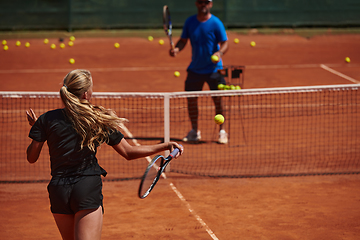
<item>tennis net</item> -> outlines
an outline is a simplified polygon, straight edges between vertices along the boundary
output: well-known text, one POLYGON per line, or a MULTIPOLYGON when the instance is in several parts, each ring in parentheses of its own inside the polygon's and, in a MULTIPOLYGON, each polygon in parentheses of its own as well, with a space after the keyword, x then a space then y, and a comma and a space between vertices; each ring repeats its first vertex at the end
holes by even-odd
MULTIPOLYGON (((339 85, 289 88, 250 89, 223 91, 181 92, 169 93, 94 93, 92 103, 113 109, 120 116, 130 120, 125 126, 131 134, 124 134, 130 144, 155 144, 166 140, 181 141, 191 127, 188 115, 187 98, 197 98, 199 110, 199 127, 202 137, 198 143, 182 142, 185 149, 184 155, 171 163, 170 172, 213 177, 260 177, 329 174, 347 174, 360 172, 360 93, 360 85, 339 85), (219 128, 214 122, 215 108, 212 97, 221 97, 224 110, 225 126, 229 140, 228 144, 217 144, 219 128)), ((0 147, 1 151, 0 172, 0 182, 25 182, 48 181, 50 177, 50 165, 46 143, 38 161, 34 164, 29 164, 26 160, 26 149, 31 140, 28 137, 30 127, 27 122, 25 111, 31 108, 39 115, 49 110, 63 107, 58 92, 0 92, 0 111, 1 127, 0 147)), ((110 147, 105 144, 98 151, 99 164, 109 172, 105 180, 120 180, 140 178, 148 163, 145 159, 126 161, 110 147)))

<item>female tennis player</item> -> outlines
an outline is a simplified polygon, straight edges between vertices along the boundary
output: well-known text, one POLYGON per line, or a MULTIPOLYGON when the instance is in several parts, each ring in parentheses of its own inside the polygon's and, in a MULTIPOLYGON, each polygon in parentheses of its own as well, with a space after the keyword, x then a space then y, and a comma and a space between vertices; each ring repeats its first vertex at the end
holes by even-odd
POLYGON ((99 165, 96 157, 97 147, 104 143, 113 147, 115 151, 128 160, 144 157, 166 150, 172 151, 176 148, 181 149, 176 158, 183 152, 183 148, 175 142, 167 142, 155 145, 131 146, 124 138, 120 126, 126 119, 117 117, 112 110, 93 105, 89 102, 91 98, 93 84, 90 72, 86 70, 74 70, 67 74, 60 90, 60 95, 65 108, 49 111, 37 118, 32 108, 26 112, 29 123, 32 127, 29 134, 32 141, 27 150, 27 159, 31 164, 37 161, 45 140, 48 145, 51 164, 51 173, 52 177, 48 187, 51 209, 58 228, 63 239, 100 239, 101 235, 103 216, 103 206, 102 183, 101 175, 106 176, 107 172, 99 165))

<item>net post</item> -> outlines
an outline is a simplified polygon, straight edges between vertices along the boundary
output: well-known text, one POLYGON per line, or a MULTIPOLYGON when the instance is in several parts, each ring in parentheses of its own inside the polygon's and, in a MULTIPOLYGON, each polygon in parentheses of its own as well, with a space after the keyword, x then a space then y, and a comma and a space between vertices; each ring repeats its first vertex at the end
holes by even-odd
MULTIPOLYGON (((165 93, 164 96, 164 142, 169 142, 170 140, 170 93, 165 93)), ((165 170, 165 172, 170 172, 170 163, 169 163, 165 170)), ((169 149, 168 151, 167 149, 164 154, 166 154, 163 156, 168 156, 170 153, 169 149)))

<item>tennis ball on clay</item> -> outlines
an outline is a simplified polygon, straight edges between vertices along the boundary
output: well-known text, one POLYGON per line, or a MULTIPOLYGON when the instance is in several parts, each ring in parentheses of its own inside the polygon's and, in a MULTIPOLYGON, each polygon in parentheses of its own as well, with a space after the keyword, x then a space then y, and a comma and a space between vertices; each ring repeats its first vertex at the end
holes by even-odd
POLYGON ((250 44, 253 48, 254 47, 256 46, 256 43, 253 41, 251 41, 250 44))
POLYGON ((50 48, 51 46, 51 49, 55 49, 56 47, 56 45, 55 44, 51 44, 50 48))
POLYGON ((26 48, 30 47, 30 43, 28 42, 26 42, 25 45, 25 47, 28 47, 26 48))
POLYGON ((234 43, 238 44, 239 43, 239 39, 237 38, 235 38, 234 41, 234 43))
POLYGON ((237 88, 233 85, 230 85, 230 90, 235 90, 237 88))
POLYGON ((72 58, 70 58, 69 61, 70 64, 74 64, 75 62, 76 61, 72 58))
POLYGON ((6 44, 3 48, 3 50, 7 51, 8 50, 8 46, 6 44))
POLYGON ((224 90, 225 85, 223 84, 218 84, 218 90, 224 90))
POLYGON ((114 46, 115 48, 119 48, 120 46, 120 44, 119 43, 115 43, 114 46))
POLYGON ((241 87, 237 85, 236 87, 235 85, 235 90, 241 90, 241 87))
POLYGON ((7 45, 7 41, 5 40, 3 40, 2 43, 3 45, 7 45))
POLYGON ((60 48, 63 48, 61 49, 65 48, 65 44, 64 43, 60 43, 60 48))
POLYGON ((160 39, 159 42, 160 45, 163 45, 164 44, 164 40, 160 39))
POLYGON ((174 74, 177 78, 178 77, 180 76, 180 72, 176 71, 175 70, 174 74))
POLYGON ((68 39, 73 42, 74 40, 75 42, 75 37, 73 36, 72 36, 68 39))
POLYGON ((345 60, 347 63, 351 63, 349 62, 351 61, 349 57, 346 57, 345 60))
POLYGON ((69 41, 68 44, 71 48, 74 44, 73 41, 69 41))
POLYGON ((211 56, 211 60, 214 64, 215 63, 219 62, 219 57, 215 55, 213 55, 211 56))
POLYGON ((20 41, 16 41, 16 46, 20 46, 21 44, 21 42, 20 41))
POLYGON ((44 44, 48 44, 49 42, 49 40, 48 39, 44 39, 44 44))
POLYGON ((215 123, 219 125, 223 124, 225 120, 224 116, 220 114, 217 114, 214 118, 215 123))
POLYGON ((151 41, 153 41, 153 37, 152 36, 148 36, 148 40, 151 41))

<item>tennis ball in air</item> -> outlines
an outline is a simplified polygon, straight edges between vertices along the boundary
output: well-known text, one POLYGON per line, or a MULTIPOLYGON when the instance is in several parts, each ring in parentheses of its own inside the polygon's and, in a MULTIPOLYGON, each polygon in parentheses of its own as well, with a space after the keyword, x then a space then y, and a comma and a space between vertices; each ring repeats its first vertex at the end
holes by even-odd
POLYGON ((16 46, 20 46, 21 44, 21 42, 20 41, 16 41, 16 46))
POLYGON ((148 40, 151 41, 153 41, 153 37, 152 36, 148 36, 148 40))
POLYGON ((71 48, 74 44, 72 41, 69 41, 68 44, 71 48))
POLYGON ((74 64, 75 62, 76 61, 72 58, 70 58, 69 61, 70 64, 74 64))
POLYGON ((115 43, 114 46, 115 48, 119 48, 120 46, 120 44, 119 43, 115 43))
POLYGON ((256 43, 253 41, 251 41, 250 44, 253 48, 254 47, 256 46, 256 43))
POLYGON ((351 63, 349 62, 351 61, 349 57, 346 57, 345 60, 347 63, 351 63))
POLYGON ((180 72, 176 71, 175 70, 174 74, 177 78, 178 77, 180 76, 180 72))
POLYGON ((51 44, 50 48, 51 46, 51 49, 55 49, 56 47, 56 45, 55 44, 51 44))
POLYGON ((160 39, 159 42, 160 45, 163 45, 164 44, 164 40, 160 39))
POLYGON ((25 45, 25 47, 28 47, 26 48, 30 47, 30 43, 28 42, 26 42, 25 45))
POLYGON ((7 43, 6 39, 5 41, 4 39, 2 42, 3 45, 6 45, 7 43))
POLYGON ((48 39, 44 39, 44 44, 48 44, 49 42, 49 40, 48 39))
POLYGON ((235 38, 234 41, 234 43, 237 43, 235 44, 239 43, 239 39, 237 38, 235 38))
POLYGON ((223 84, 218 84, 218 90, 224 90, 225 85, 223 84))
POLYGON ((73 42, 74 40, 75 42, 75 37, 73 36, 72 36, 68 39, 73 42))
POLYGON ((223 124, 225 119, 224 120, 224 116, 220 114, 217 114, 214 119, 215 123, 219 125, 223 124))
POLYGON ((215 55, 213 55, 211 56, 211 60, 214 64, 215 63, 219 62, 219 57, 215 55))
POLYGON ((8 50, 8 46, 6 44, 3 48, 3 50, 7 51, 8 50))
POLYGON ((61 49, 65 48, 65 44, 64 43, 60 43, 60 47, 61 49))

